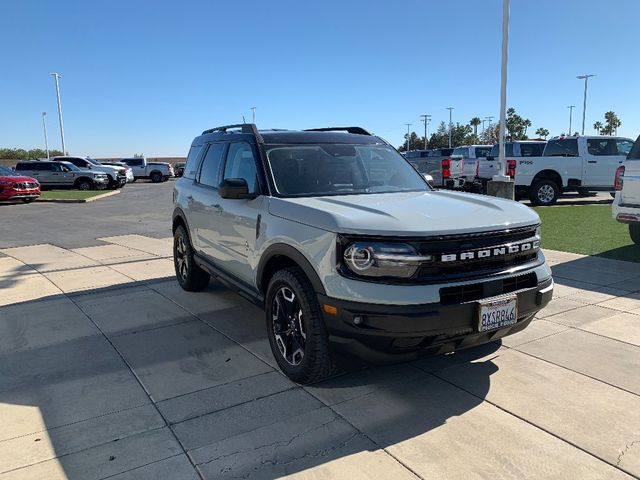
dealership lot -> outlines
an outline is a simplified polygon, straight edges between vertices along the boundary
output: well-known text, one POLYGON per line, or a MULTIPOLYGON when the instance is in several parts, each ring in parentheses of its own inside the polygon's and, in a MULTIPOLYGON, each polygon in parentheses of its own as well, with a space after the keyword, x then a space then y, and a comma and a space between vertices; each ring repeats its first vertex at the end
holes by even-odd
POLYGON ((637 264, 551 251, 546 252, 556 280, 555 298, 526 331, 479 349, 382 368, 351 367, 351 371, 312 387, 298 387, 277 371, 264 331, 264 313, 213 281, 205 293, 184 293, 173 278, 170 237, 171 185, 131 184, 119 195, 90 204, 0 205, 5 228, 0 239, 0 404, 0 479, 103 479, 275 478, 289 475, 296 478, 631 478, 640 476, 640 273, 637 264))

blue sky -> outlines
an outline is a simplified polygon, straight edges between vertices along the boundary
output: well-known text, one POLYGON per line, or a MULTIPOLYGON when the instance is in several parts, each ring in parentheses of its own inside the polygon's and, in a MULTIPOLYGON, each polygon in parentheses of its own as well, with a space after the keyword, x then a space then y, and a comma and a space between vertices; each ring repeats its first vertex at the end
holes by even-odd
MULTIPOLYGON (((333 125, 360 125, 400 145, 408 122, 421 132, 420 113, 432 114, 432 127, 449 117, 446 107, 455 106, 453 121, 468 122, 472 116, 499 116, 499 90, 501 0, 313 1, 122 1, 38 1, 24 0, 3 3, 0 42, 5 69, 0 86, 0 146, 30 148, 44 145, 40 113, 47 110, 50 146, 60 148, 52 70, 60 73, 67 148, 73 155, 116 156, 143 153, 149 156, 184 155, 193 137, 206 128, 251 119, 251 106, 257 106, 257 124, 262 128, 304 128, 333 125)), ((574 131, 581 123, 583 83, 574 77, 584 72, 598 75, 590 81, 586 130, 612 108, 624 122, 618 133, 635 138, 640 132, 640 62, 635 61, 638 53, 637 29, 640 7, 638 0, 512 0, 509 60, 508 104, 533 122, 533 129, 543 125, 555 135, 568 130, 568 105, 574 105, 574 131)))

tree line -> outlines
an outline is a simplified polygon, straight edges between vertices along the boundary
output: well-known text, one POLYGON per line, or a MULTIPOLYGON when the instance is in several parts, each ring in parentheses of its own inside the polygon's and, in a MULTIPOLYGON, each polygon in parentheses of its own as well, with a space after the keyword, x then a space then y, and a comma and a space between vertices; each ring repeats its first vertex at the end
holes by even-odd
MULTIPOLYGON (((466 124, 456 123, 451 126, 451 146, 482 144, 491 145, 498 143, 499 133, 499 124, 495 123, 490 125, 479 134, 478 127, 482 122, 479 117, 474 117, 466 124)), ((516 113, 515 108, 511 107, 506 111, 506 133, 507 141, 518 140, 529 140, 532 124, 531 120, 516 113)), ((604 123, 599 121, 594 123, 593 127, 599 135, 616 135, 618 127, 623 124, 614 111, 609 111, 604 114, 604 123)), ((449 147, 449 129, 446 123, 442 121, 426 142, 426 149, 445 148, 449 147)), ((398 147, 399 151, 407 151, 407 137, 409 137, 409 150, 416 150, 425 149, 425 136, 420 137, 415 131, 404 135, 404 143, 398 147)), ((541 126, 535 130, 533 139, 542 139, 546 140, 550 133, 548 129, 541 126)), ((562 132, 562 135, 571 135, 571 132, 562 132)), ((572 135, 579 135, 577 131, 572 135)))
MULTIPOLYGON (((31 159, 46 158, 47 156, 46 151, 42 149, 38 148, 28 150, 20 148, 0 148, 0 159, 26 160, 31 159)), ((56 150, 50 150, 49 153, 50 157, 57 156, 61 156, 65 154, 62 151, 56 150)))

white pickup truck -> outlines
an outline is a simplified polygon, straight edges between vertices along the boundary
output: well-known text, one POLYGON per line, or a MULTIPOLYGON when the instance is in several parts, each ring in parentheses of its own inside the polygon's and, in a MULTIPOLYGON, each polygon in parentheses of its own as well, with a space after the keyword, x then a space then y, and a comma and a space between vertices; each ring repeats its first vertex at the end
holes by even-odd
MULTIPOLYGON (((542 157, 505 157, 508 173, 515 179, 516 195, 526 197, 535 205, 553 205, 563 192, 574 191, 584 194, 591 191, 614 192, 614 177, 616 169, 624 161, 634 142, 627 138, 608 136, 573 136, 569 137, 555 137, 547 142, 542 157)), ((478 179, 482 182, 491 179, 482 177, 488 175, 485 170, 479 172, 478 179)), ((497 159, 493 161, 497 164, 497 159)))
POLYGON ((474 183, 480 159, 486 158, 490 153, 492 149, 492 145, 466 145, 457 147, 454 149, 451 155, 456 157, 461 156, 464 162, 464 168, 465 186, 470 187, 474 183))
POLYGON ((147 162, 146 158, 142 157, 134 157, 130 158, 123 158, 120 161, 128 165, 133 170, 134 180, 141 179, 149 179, 154 183, 165 181, 174 176, 174 171, 172 166, 170 163, 162 162, 147 162))
POLYGON ((615 184, 615 195, 612 207, 613 217, 619 222, 624 223, 629 225, 629 233, 634 243, 640 244, 640 138, 639 136, 623 164, 616 169, 614 182, 615 184))
POLYGON ((431 183, 433 187, 440 188, 455 189, 459 189, 463 187, 465 183, 464 168, 464 160, 461 155, 455 156, 450 155, 453 149, 434 149, 430 150, 411 150, 405 154, 405 158, 423 175, 430 175, 432 179, 431 183))

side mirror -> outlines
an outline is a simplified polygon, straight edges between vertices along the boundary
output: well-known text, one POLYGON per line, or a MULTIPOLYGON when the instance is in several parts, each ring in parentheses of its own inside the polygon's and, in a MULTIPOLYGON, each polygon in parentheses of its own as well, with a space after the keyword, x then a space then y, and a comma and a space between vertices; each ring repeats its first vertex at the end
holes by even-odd
POLYGON ((433 188, 434 186, 434 181, 432 176, 428 174, 423 174, 423 176, 427 183, 433 188))
POLYGON ((255 198, 255 194, 250 193, 246 179, 242 178, 232 178, 228 179, 224 179, 219 186, 219 193, 222 198, 229 199, 250 199, 255 198))

